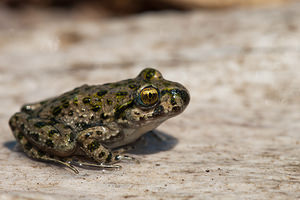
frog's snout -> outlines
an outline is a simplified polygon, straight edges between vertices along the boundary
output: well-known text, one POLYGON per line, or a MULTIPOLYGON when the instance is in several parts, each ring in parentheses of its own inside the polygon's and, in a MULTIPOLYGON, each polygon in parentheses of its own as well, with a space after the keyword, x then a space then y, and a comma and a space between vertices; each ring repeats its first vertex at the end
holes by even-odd
POLYGON ((184 111, 188 104, 189 104, 190 98, 189 92, 182 86, 182 87, 170 90, 171 95, 169 100, 171 107, 171 113, 174 115, 176 115, 184 111))
POLYGON ((183 102, 183 104, 185 107, 189 104, 190 100, 190 96, 187 90, 180 90, 180 96, 183 102))

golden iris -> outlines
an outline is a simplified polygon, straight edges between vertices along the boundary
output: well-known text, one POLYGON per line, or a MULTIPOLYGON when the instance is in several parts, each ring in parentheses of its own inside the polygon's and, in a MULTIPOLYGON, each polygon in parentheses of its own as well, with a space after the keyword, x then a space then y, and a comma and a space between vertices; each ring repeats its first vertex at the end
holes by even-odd
POLYGON ((143 104, 148 106, 153 105, 158 101, 159 97, 159 95, 157 89, 156 89, 152 87, 148 87, 141 90, 140 95, 140 100, 141 100, 143 104))

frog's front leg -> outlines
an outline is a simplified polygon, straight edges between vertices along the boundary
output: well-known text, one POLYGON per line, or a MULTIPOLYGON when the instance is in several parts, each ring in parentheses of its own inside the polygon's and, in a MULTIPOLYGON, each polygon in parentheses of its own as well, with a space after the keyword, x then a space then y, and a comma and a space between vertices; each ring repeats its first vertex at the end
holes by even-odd
MULTIPOLYGON (((98 127, 94 127, 84 130, 78 134, 79 135, 77 139, 78 143, 80 143, 81 147, 81 149, 86 155, 94 160, 94 161, 99 164, 92 164, 79 162, 75 161, 75 165, 76 164, 80 166, 94 167, 105 168, 119 168, 121 167, 117 165, 113 165, 113 164, 118 162, 121 160, 133 160, 135 159, 125 155, 122 155, 123 151, 117 150, 112 150, 108 148, 103 145, 103 141, 108 140, 111 136, 112 138, 111 133, 109 128, 102 126, 96 126, 98 127)), ((118 134, 117 131, 116 134, 118 134)))

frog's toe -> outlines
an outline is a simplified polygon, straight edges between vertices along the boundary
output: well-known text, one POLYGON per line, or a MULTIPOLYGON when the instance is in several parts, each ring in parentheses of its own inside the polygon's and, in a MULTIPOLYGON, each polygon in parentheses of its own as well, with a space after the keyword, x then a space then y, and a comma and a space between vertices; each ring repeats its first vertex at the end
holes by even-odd
POLYGON ((99 164, 86 162, 78 161, 72 160, 74 161, 69 161, 69 164, 77 166, 83 168, 91 168, 106 169, 117 170, 123 168, 119 165, 107 164, 101 163, 99 164))
POLYGON ((63 162, 62 164, 69 168, 70 169, 76 174, 79 174, 79 172, 77 168, 72 165, 68 162, 63 162))

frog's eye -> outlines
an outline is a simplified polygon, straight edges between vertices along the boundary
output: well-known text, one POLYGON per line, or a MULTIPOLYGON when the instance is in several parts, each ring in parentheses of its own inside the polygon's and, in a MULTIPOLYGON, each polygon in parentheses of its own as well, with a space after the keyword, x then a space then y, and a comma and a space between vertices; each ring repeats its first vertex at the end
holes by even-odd
POLYGON ((147 87, 141 90, 139 95, 140 99, 140 103, 144 106, 151 106, 157 103, 159 99, 159 93, 157 89, 151 86, 149 87, 147 87))

